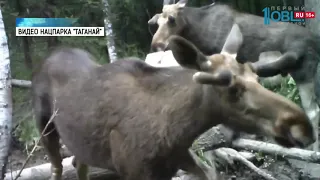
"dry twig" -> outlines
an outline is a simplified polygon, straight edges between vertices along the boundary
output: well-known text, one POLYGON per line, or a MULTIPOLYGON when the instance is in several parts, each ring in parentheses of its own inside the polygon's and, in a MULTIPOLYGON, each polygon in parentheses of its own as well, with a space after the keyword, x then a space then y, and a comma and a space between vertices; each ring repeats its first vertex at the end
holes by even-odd
POLYGON ((46 136, 52 132, 53 130, 45 134, 45 132, 47 129, 49 125, 57 114, 58 110, 55 110, 51 116, 48 122, 42 132, 40 137, 36 143, 35 144, 32 150, 28 156, 25 162, 19 172, 16 176, 14 180, 17 180, 21 174, 23 170, 27 164, 37 147, 42 138, 42 137, 46 136))
POLYGON ((229 148, 220 148, 216 150, 215 149, 214 153, 221 158, 225 159, 228 163, 232 165, 234 160, 236 160, 244 164, 249 168, 258 174, 263 177, 267 180, 277 180, 269 174, 265 172, 259 168, 255 166, 252 162, 249 161, 245 158, 237 151, 233 149, 229 148))

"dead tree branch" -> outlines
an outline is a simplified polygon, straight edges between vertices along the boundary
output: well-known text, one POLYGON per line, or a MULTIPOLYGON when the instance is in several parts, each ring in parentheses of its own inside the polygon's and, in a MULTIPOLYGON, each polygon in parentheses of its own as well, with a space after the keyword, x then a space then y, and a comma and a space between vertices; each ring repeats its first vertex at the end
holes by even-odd
POLYGON ((233 165, 234 163, 233 161, 235 160, 240 162, 242 163, 259 175, 263 177, 267 180, 277 180, 276 178, 272 177, 273 176, 265 172, 259 168, 255 166, 252 162, 249 161, 238 152, 236 150, 229 148, 220 148, 214 151, 214 153, 219 157, 223 157, 227 160, 230 165, 233 165), (231 157, 232 161, 230 161, 230 159, 231 157))
MULTIPOLYGON (((43 164, 36 166, 24 169, 20 175, 18 179, 19 180, 38 180, 49 179, 51 174, 51 164, 49 163, 45 163, 47 164, 43 164)), ((90 179, 93 180, 102 180, 106 179, 111 180, 119 180, 119 179, 116 174, 111 171, 95 168, 90 168, 90 179)), ((73 167, 72 162, 73 156, 71 157, 65 158, 62 163, 63 165, 63 180, 77 180, 75 168, 73 167)), ((7 173, 4 180, 11 180, 18 175, 20 170, 16 171, 7 173)))
POLYGON ((314 163, 320 163, 320 152, 318 152, 307 150, 296 148, 285 148, 281 146, 274 144, 258 141, 246 139, 238 139, 232 143, 232 146, 236 148, 250 150, 257 151, 269 154, 279 155, 280 156, 294 159, 301 160, 314 163))
POLYGON ((26 88, 30 88, 31 86, 31 81, 26 80, 12 79, 11 84, 12 82, 12 86, 26 88))
MULTIPOLYGON (((36 148, 41 140, 43 136, 46 136, 45 131, 47 130, 48 126, 52 121, 57 114, 57 111, 59 110, 55 110, 53 114, 51 116, 48 122, 43 130, 39 139, 34 146, 34 147, 27 158, 21 169, 18 173, 14 180, 17 180, 21 174, 23 170, 33 154, 36 149, 36 148)), ((50 131, 49 133, 51 133, 50 131)))

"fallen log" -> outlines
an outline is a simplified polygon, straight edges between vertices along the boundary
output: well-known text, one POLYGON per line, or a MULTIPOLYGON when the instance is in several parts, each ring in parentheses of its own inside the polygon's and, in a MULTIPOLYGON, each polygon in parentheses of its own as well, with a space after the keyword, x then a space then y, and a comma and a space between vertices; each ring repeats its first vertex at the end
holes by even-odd
POLYGON ((235 148, 257 151, 262 152, 267 154, 271 154, 294 159, 305 161, 313 163, 319 163, 320 165, 320 152, 318 152, 307 150, 296 148, 285 148, 281 146, 274 144, 258 141, 246 139, 239 139, 232 142, 232 146, 235 148))
MULTIPOLYGON (((51 174, 51 164, 49 163, 45 163, 47 164, 43 164, 36 166, 24 169, 21 174, 18 180, 40 180, 49 179, 51 174)), ((120 180, 120 178, 113 172, 109 170, 105 169, 95 168, 91 167, 89 168, 90 180, 120 180)), ((63 165, 63 180, 78 180, 76 176, 76 171, 72 164, 72 159, 75 157, 71 157, 65 158, 62 163, 63 165)), ((172 180, 190 180, 190 175, 185 172, 180 170, 178 176, 172 178, 172 180)), ((5 176, 4 180, 11 180, 15 179, 20 170, 16 170, 18 171, 9 172, 5 174, 5 176)))
POLYGON ((214 150, 220 147, 229 147, 244 150, 251 152, 253 151, 258 152, 262 152, 268 154, 276 155, 288 158, 305 161, 313 163, 320 163, 320 152, 311 151, 297 148, 286 148, 279 145, 265 142, 247 139, 240 138, 234 141, 229 145, 228 141, 230 140, 227 133, 230 133, 222 126, 217 126, 212 128, 203 134, 196 140, 196 144, 192 146, 192 149, 196 151, 199 150, 207 151, 214 150))
MULTIPOLYGON (((18 180, 40 180, 49 179, 51 174, 51 164, 49 163, 45 163, 47 164, 43 164, 36 166, 24 169, 21 174, 18 180)), ((106 180, 104 179, 113 180, 119 180, 119 177, 113 172, 109 170, 97 168, 94 168, 90 167, 90 176, 91 180, 106 180)), ((63 180, 78 180, 76 177, 76 172, 72 164, 72 162, 73 156, 71 157, 65 158, 62 163, 63 165, 63 180)), ((20 170, 16 170, 18 171, 9 172, 5 174, 5 179, 3 180, 11 180, 16 178, 16 176, 20 170)))
POLYGON ((11 82, 12 86, 26 88, 30 88, 31 86, 31 81, 26 80, 12 79, 11 82))

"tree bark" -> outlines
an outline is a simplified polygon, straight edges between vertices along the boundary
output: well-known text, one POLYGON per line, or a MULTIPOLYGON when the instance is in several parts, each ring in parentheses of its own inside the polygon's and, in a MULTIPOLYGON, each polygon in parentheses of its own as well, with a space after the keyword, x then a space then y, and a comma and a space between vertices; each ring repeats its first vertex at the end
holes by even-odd
POLYGON ((112 28, 112 24, 109 17, 110 15, 109 11, 109 7, 108 0, 103 0, 104 7, 105 19, 104 17, 105 31, 107 43, 107 46, 110 63, 111 63, 117 60, 117 55, 115 45, 114 36, 112 28))
POLYGON ((7 39, 1 9, 0 10, 0 39, 1 37, 0 44, 0 52, 1 56, 0 63, 0 113, 1 111, 0 118, 0 175, 2 180, 6 171, 6 168, 10 146, 11 139, 12 121, 12 107, 11 84, 11 80, 10 63, 8 46, 7 39))
MULTIPOLYGON (((25 64, 28 69, 33 69, 33 64, 31 56, 30 45, 30 41, 32 41, 32 37, 21 37, 24 55, 25 64)), ((22 5, 20 0, 17 0, 16 3, 16 10, 17 10, 19 14, 18 16, 20 17, 24 17, 28 16, 23 5, 22 5)))
MULTIPOLYGON (((47 5, 46 3, 46 7, 43 11, 45 12, 43 12, 46 18, 51 18, 55 17, 54 11, 53 9, 55 8, 56 4, 55 0, 48 0, 46 1, 47 5)), ((52 36, 48 36, 47 39, 48 48, 49 50, 55 47, 59 44, 58 37, 52 36)))
POLYGON ((30 40, 32 39, 29 37, 21 37, 23 42, 22 44, 23 44, 24 55, 25 63, 27 67, 27 68, 32 70, 33 68, 33 64, 31 56, 29 39, 30 40))

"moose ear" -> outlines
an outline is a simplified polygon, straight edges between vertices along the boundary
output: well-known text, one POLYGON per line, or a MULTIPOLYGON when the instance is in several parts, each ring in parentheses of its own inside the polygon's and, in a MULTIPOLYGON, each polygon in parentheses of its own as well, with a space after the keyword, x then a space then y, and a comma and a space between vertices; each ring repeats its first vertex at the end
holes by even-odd
POLYGON ((186 3, 187 5, 188 0, 181 0, 179 1, 175 4, 179 5, 179 8, 181 8, 185 7, 186 3))
POLYGON ((157 14, 155 14, 148 22, 149 25, 153 25, 158 23, 157 22, 161 14, 159 13, 157 14))
POLYGON ((210 61, 208 61, 206 57, 191 43, 187 40, 181 37, 176 35, 172 35, 169 39, 169 43, 168 46, 177 62, 183 67, 189 68, 192 69, 201 70, 206 68, 206 66, 211 66, 210 61))
POLYGON ((240 29, 238 24, 233 24, 233 25, 229 34, 226 39, 225 43, 222 49, 221 54, 226 54, 233 55, 231 56, 235 59, 237 55, 237 53, 241 46, 243 42, 243 36, 240 29))

